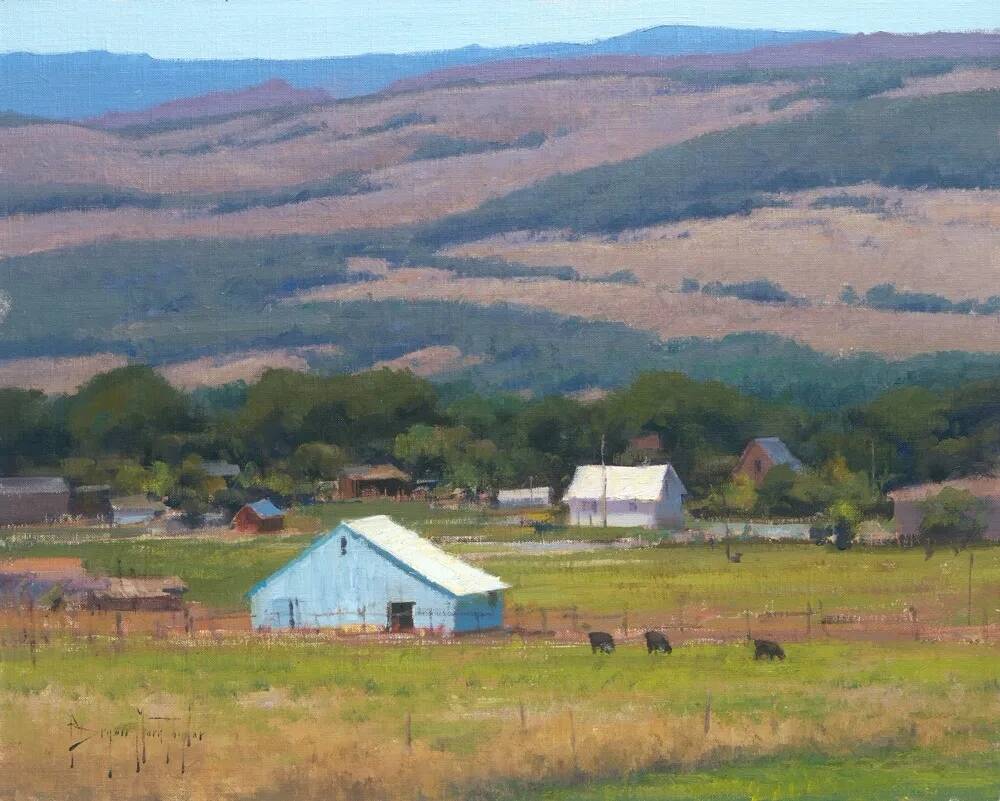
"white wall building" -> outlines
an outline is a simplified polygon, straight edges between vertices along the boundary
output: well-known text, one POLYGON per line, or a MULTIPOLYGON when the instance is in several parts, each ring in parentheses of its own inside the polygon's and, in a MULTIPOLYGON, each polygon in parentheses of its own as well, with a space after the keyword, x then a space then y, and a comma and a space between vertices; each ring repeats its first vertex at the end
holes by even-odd
POLYGON ((604 507, 606 502, 607 526, 614 527, 681 528, 684 522, 683 503, 687 491, 671 464, 637 467, 589 465, 577 467, 573 480, 563 498, 569 508, 570 525, 604 526, 604 507))
POLYGON ((517 508, 546 507, 551 506, 552 492, 550 487, 533 487, 531 488, 498 490, 497 505, 502 508, 517 508))

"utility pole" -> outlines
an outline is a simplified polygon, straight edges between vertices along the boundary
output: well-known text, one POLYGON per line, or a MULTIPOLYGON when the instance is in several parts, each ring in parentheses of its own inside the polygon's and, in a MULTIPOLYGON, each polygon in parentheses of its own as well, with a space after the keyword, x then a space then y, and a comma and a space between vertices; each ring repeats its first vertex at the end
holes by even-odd
POLYGON ((602 477, 602 523, 604 528, 607 528, 608 522, 607 497, 607 473, 605 457, 605 447, 606 443, 604 434, 601 435, 601 455, 602 477))
POLYGON ((973 576, 974 554, 970 552, 969 557, 968 584, 967 611, 967 625, 972 626, 972 592, 973 576))

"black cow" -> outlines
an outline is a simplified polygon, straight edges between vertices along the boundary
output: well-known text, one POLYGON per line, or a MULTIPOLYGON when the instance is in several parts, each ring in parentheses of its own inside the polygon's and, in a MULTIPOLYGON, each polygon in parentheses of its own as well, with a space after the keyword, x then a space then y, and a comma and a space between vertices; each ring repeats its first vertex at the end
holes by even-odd
POLYGON ((589 640, 592 648, 592 653, 596 653, 599 649, 602 653, 609 654, 615 651, 615 647, 613 637, 609 634, 605 632, 595 632, 588 633, 589 640))
POLYGON ((777 658, 780 660, 785 660, 785 653, 780 645, 776 642, 768 640, 758 639, 754 639, 755 652, 754 659, 758 660, 765 656, 771 660, 777 658))
POLYGON ((666 636, 660 632, 656 631, 646 631, 644 636, 646 641, 647 651, 650 655, 655 652, 659 652, 668 654, 672 653, 672 648, 666 636))

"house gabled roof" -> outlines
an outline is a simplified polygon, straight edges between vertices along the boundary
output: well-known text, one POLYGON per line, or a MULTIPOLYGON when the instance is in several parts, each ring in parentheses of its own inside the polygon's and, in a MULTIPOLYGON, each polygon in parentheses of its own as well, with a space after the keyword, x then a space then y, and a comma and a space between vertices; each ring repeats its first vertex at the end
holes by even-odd
POLYGON ((228 478, 233 478, 240 475, 241 470, 238 465, 222 461, 204 461, 201 468, 211 477, 228 478))
POLYGON ((279 508, 269 499, 264 499, 248 504, 249 508, 253 510, 258 517, 265 519, 284 516, 285 512, 279 508))
POLYGON ((482 594, 506 589, 510 586, 497 578, 447 553, 417 533, 400 525, 384 514, 359 519, 342 521, 340 526, 323 536, 276 572, 253 587, 247 594, 251 596, 294 565, 303 560, 335 536, 341 527, 345 527, 368 542, 375 548, 435 586, 456 597, 482 594))
POLYGON ((377 465, 354 465, 345 467, 342 471, 342 475, 350 479, 361 480, 397 480, 407 482, 411 480, 410 475, 391 464, 381 464, 377 465))
POLYGON ((21 496, 69 493, 69 487, 66 481, 60 477, 0 477, 0 495, 15 496, 21 496))
POLYGON ((786 465, 793 470, 797 471, 801 469, 803 465, 801 461, 793 454, 782 440, 776 437, 763 437, 752 440, 750 444, 757 443, 763 448, 774 465, 786 465))
POLYGON ((606 496, 608 500, 655 501, 661 499, 668 479, 678 482, 682 494, 688 493, 673 467, 669 464, 638 467, 589 465, 577 467, 572 481, 565 495, 565 500, 573 499, 594 500, 604 497, 604 483, 606 470, 606 496))

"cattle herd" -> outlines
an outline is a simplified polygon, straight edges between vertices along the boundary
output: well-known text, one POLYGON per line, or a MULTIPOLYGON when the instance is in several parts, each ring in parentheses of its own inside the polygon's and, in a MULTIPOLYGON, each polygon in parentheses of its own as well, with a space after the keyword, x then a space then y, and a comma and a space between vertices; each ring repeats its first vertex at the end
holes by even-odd
MULTIPOLYGON (((759 660, 765 657, 772 661, 776 658, 783 661, 785 657, 785 653, 782 647, 776 642, 764 639, 753 639, 754 649, 754 659, 759 660)), ((668 639, 662 632, 651 630, 644 633, 647 651, 651 655, 655 653, 672 654, 672 648, 668 639)), ((615 650, 615 644, 613 636, 607 632, 593 631, 588 634, 589 640, 593 653, 612 654, 615 650)))

